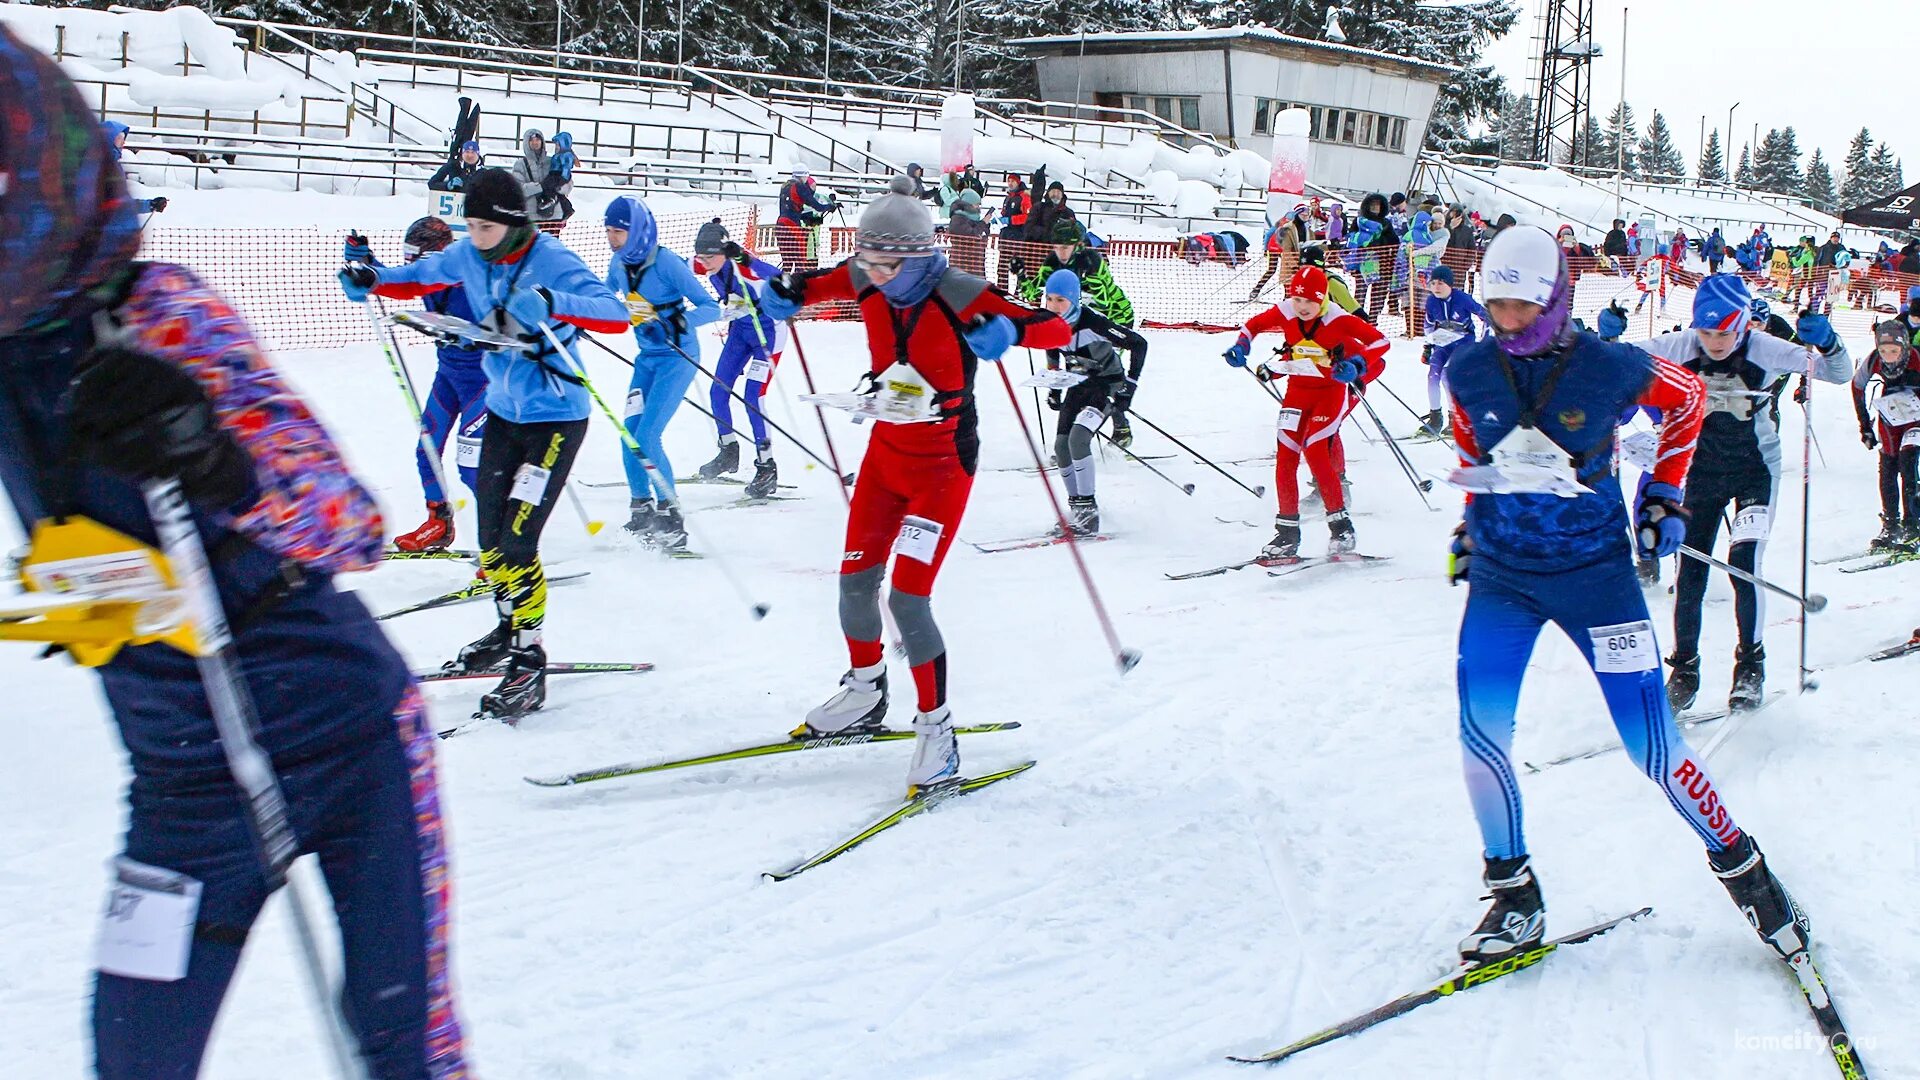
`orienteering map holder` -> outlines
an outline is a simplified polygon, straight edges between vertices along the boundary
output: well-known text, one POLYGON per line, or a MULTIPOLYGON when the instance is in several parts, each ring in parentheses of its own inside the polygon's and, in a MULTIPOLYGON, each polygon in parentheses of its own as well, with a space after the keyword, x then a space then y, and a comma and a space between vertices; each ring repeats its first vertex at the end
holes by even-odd
POLYGON ((434 312, 409 310, 392 312, 390 319, 393 324, 420 332, 440 343, 465 344, 484 349, 524 352, 530 351, 531 345, 508 335, 484 328, 470 321, 453 316, 434 312))

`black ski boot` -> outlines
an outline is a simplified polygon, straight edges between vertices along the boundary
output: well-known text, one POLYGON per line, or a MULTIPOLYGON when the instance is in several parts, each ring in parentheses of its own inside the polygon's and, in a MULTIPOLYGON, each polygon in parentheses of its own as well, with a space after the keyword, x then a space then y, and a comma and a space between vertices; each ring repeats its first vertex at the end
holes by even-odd
POLYGON ((1491 891, 1487 898, 1492 904, 1475 930, 1460 941, 1459 951, 1463 961, 1472 964, 1492 962, 1539 944, 1544 939, 1545 918, 1543 897, 1526 856, 1511 859, 1486 858, 1483 881, 1491 891))
POLYGON ((1666 659, 1670 672, 1665 686, 1670 709, 1676 715, 1693 706, 1697 696, 1700 679, 1700 658, 1697 653, 1685 657, 1677 653, 1666 659))
POLYGON ((1438 409, 1433 409, 1419 419, 1424 433, 1429 439, 1438 440, 1445 438, 1446 429, 1442 411, 1438 409))
POLYGON ((1902 547, 1905 542, 1906 531, 1897 518, 1881 515, 1883 526, 1881 532, 1870 543, 1870 550, 1893 550, 1902 547))
POLYGON ((1759 936, 1784 959, 1790 961, 1810 945, 1810 921, 1770 869, 1761 851, 1751 837, 1744 833, 1734 845, 1718 853, 1709 853, 1710 865, 1736 905, 1759 936))
POLYGON ((1328 515, 1327 522, 1331 533, 1326 553, 1330 556, 1348 554, 1357 549, 1357 539, 1354 527, 1345 510, 1328 515))
POLYGON ((634 537, 644 537, 653 530, 657 514, 654 501, 650 499, 635 499, 630 501, 630 519, 622 528, 634 537))
POLYGON ((658 549, 670 555, 688 552, 688 537, 683 518, 678 510, 672 507, 666 507, 656 514, 650 540, 658 549))
POLYGON ((1100 527, 1099 512, 1095 496, 1069 496, 1068 524, 1071 531, 1077 538, 1096 534, 1100 527))
POLYGON ((482 697, 477 717, 497 719, 512 725, 522 716, 542 708, 546 694, 546 655, 541 644, 533 643, 510 650, 506 675, 495 688, 482 697))
POLYGON ((1763 644, 1756 643, 1750 646, 1740 646, 1736 648, 1733 678, 1729 701, 1729 709, 1734 711, 1751 710, 1759 707, 1764 699, 1764 670, 1765 652, 1763 644))
POLYGON ((1111 440, 1118 447, 1122 449, 1130 448, 1133 441, 1133 433, 1125 412, 1114 417, 1112 428, 1111 440))
POLYGON ((754 476, 747 484, 744 490, 744 496, 749 499, 764 499, 775 494, 778 487, 778 477, 777 466, 771 455, 771 441, 764 441, 756 444, 756 467, 754 476))
POLYGON ((1640 584, 1644 587, 1657 586, 1661 580, 1661 564, 1659 558, 1638 559, 1636 569, 1640 584))
POLYGON ((721 439, 717 456, 697 470, 700 480, 713 481, 723 475, 729 475, 738 471, 740 464, 740 446, 736 437, 728 436, 721 439))
POLYGON ((1275 537, 1260 551, 1259 558, 1265 560, 1291 559, 1298 556, 1301 534, 1297 518, 1277 517, 1275 537))
POLYGON ((456 659, 444 665, 443 670, 458 672, 464 674, 476 674, 490 671, 498 667, 508 659, 513 645, 513 633, 510 618, 502 617, 495 628, 482 637, 461 648, 456 659))

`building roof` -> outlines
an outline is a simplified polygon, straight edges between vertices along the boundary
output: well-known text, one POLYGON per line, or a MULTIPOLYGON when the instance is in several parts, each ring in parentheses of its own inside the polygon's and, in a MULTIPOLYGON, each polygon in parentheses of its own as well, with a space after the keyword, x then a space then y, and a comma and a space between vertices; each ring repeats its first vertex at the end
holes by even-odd
POLYGON ((1335 57, 1353 58, 1401 65, 1431 76, 1450 76, 1464 69, 1457 66, 1436 63, 1396 54, 1285 34, 1264 26, 1241 26, 1170 31, 1115 32, 1040 36, 1014 39, 1006 43, 1034 53, 1060 53, 1086 46, 1106 46, 1101 52, 1113 52, 1112 46, 1136 45, 1162 48, 1209 43, 1240 42, 1291 47, 1330 54, 1335 57))

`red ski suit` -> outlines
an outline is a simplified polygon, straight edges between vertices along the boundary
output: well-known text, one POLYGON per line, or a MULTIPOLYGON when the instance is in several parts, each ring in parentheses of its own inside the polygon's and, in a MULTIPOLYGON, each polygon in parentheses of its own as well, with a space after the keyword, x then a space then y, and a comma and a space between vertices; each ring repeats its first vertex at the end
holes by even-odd
MULTIPOLYGON (((962 335, 980 316, 1003 315, 1017 325, 1020 345, 1045 349, 1067 345, 1072 334, 1066 323, 1053 315, 1021 306, 979 277, 948 269, 927 299, 906 309, 894 306, 851 261, 796 279, 805 305, 836 300, 857 302, 868 331, 871 374, 878 376, 899 361, 909 364, 935 390, 935 407, 949 417, 938 421, 907 424, 875 422, 851 501, 840 573, 845 577, 885 564, 911 515, 918 537, 938 529, 938 539, 925 559, 902 551, 892 565, 893 591, 927 598, 958 530, 968 500, 978 457, 977 416, 973 389, 977 360, 962 335)), ((920 711, 931 711, 944 702, 944 649, 937 656, 914 660, 913 669, 920 711)), ((883 643, 847 634, 851 665, 862 669, 883 661, 883 643)))
POLYGON ((1346 509, 1340 476, 1342 465, 1332 445, 1360 387, 1376 379, 1383 371, 1390 342, 1372 324, 1349 313, 1325 313, 1304 323, 1275 306, 1253 317, 1241 331, 1249 341, 1261 333, 1279 331, 1285 336, 1290 357, 1312 361, 1321 374, 1289 376, 1276 427, 1277 452, 1275 485, 1278 516, 1297 520, 1299 513, 1298 467, 1304 455, 1330 515, 1346 509), (1334 361, 1343 356, 1361 361, 1364 367, 1357 385, 1351 386, 1332 379, 1328 371, 1334 361))

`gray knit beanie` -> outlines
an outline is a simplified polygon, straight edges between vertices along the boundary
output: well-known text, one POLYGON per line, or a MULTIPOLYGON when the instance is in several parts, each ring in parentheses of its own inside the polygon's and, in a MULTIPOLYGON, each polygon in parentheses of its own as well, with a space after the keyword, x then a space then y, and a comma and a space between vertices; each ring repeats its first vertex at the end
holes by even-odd
POLYGON ((694 254, 699 255, 720 254, 729 237, 728 233, 720 219, 716 218, 701 225, 698 230, 694 242, 694 254))
POLYGON ((861 215, 856 238, 860 251, 907 257, 929 257, 935 254, 933 220, 925 203, 913 195, 913 181, 905 175, 895 175, 890 182, 888 192, 871 201, 861 215))

